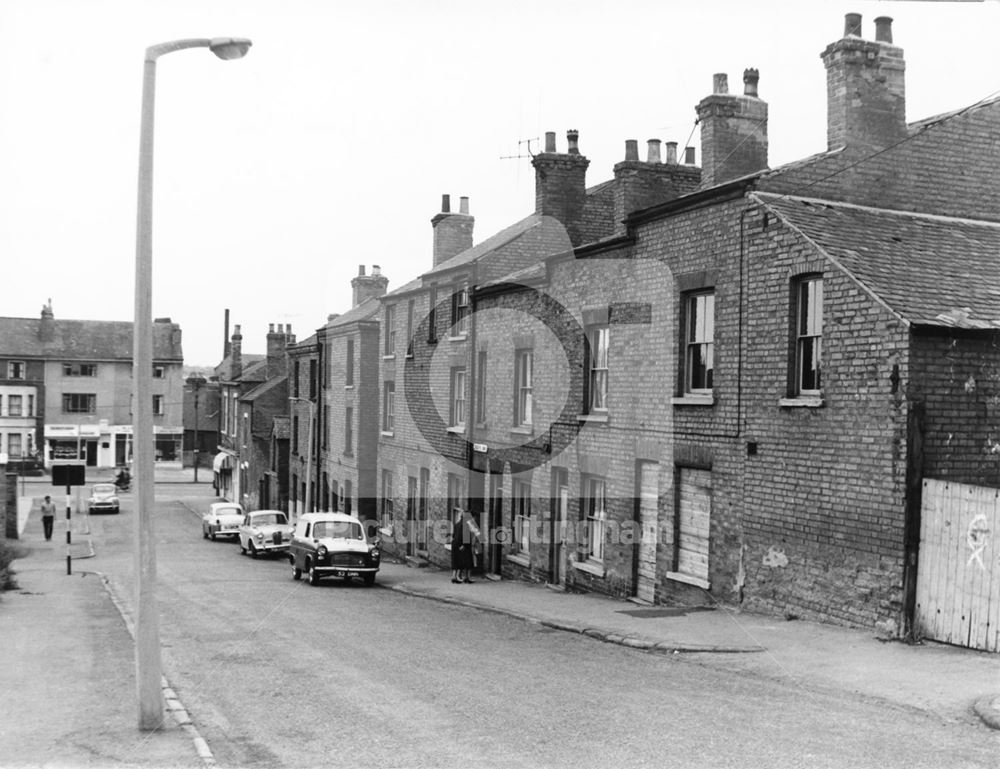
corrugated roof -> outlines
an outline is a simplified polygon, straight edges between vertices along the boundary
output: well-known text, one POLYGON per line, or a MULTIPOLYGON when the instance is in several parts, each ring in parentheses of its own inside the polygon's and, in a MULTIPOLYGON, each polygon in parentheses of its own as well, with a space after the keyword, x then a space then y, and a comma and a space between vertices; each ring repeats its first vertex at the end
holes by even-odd
MULTIPOLYGON (((52 319, 52 341, 43 342, 40 338, 41 318, 0 318, 0 356, 74 360, 133 360, 133 323, 129 321, 105 321, 52 319)), ((153 356, 155 360, 182 361, 181 331, 178 324, 158 322, 153 324, 153 356)))
POLYGON ((856 279, 899 316, 913 324, 977 329, 1000 328, 1000 223, 880 209, 828 201, 758 192, 754 196, 856 279))

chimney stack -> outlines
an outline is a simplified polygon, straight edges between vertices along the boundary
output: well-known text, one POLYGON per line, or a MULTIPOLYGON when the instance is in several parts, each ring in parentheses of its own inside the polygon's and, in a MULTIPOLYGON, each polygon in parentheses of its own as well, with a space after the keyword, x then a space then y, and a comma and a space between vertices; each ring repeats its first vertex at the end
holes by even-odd
POLYGON ((234 332, 231 338, 230 347, 230 366, 229 377, 230 381, 234 381, 240 378, 242 371, 242 343, 241 326, 237 323, 234 327, 234 332))
POLYGON ((352 307, 355 307, 370 298, 383 296, 386 292, 389 278, 382 276, 379 265, 372 265, 372 273, 369 277, 365 275, 365 265, 359 265, 358 276, 352 279, 353 301, 352 307))
POLYGON ((757 97, 758 70, 748 68, 744 73, 744 91, 742 95, 729 93, 727 75, 722 73, 713 76, 713 93, 701 101, 697 107, 698 120, 701 125, 702 187, 708 187, 762 170, 767 168, 767 128, 768 104, 757 97))
POLYGON ((287 358, 285 350, 287 343, 287 337, 282 324, 278 324, 276 332, 274 323, 270 323, 266 340, 266 350, 267 378, 270 379, 283 376, 287 373, 287 358))
POLYGON ((40 342, 51 342, 54 338, 54 315, 52 307, 52 301, 50 297, 47 303, 42 307, 38 334, 40 342))
POLYGON ((614 235, 623 235, 626 231, 625 221, 629 214, 675 198, 696 190, 700 180, 700 169, 683 167, 676 165, 676 142, 668 142, 668 149, 673 151, 673 163, 662 163, 660 154, 661 142, 658 138, 647 140, 647 159, 640 162, 637 140, 626 140, 625 160, 614 165, 613 209, 614 235))
POLYGON ((223 357, 224 359, 230 356, 231 352, 229 326, 230 328, 230 310, 225 308, 224 315, 224 350, 223 357))
POLYGON ((866 152, 885 148, 907 136, 905 116, 905 64, 902 49, 892 44, 891 17, 876 18, 876 41, 867 41, 861 38, 861 15, 851 13, 846 16, 844 37, 828 46, 821 55, 827 71, 828 127, 828 149, 846 147, 866 152))
POLYGON ((586 172, 590 161, 578 151, 579 132, 570 129, 567 133, 568 150, 565 154, 556 152, 555 132, 547 132, 545 136, 545 151, 533 157, 532 164, 535 169, 535 214, 542 216, 554 217, 562 224, 573 244, 579 244, 582 239, 580 232, 586 200, 586 172))
POLYGON ((460 197, 460 212, 454 214, 450 209, 450 195, 442 195, 442 211, 431 219, 433 231, 433 266, 435 267, 472 247, 473 243, 474 217, 469 214, 469 206, 468 197, 460 197))

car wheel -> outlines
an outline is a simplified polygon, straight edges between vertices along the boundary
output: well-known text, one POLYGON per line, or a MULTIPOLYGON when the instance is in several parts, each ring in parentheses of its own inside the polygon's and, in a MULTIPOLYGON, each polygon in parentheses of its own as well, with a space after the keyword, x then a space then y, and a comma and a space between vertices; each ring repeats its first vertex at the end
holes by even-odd
POLYGON ((375 584, 376 573, 367 573, 362 576, 365 586, 371 586, 375 584))
POLYGON ((250 556, 257 559, 258 554, 258 550, 252 541, 248 541, 248 545, 250 556))
POLYGON ((310 566, 309 571, 309 584, 312 586, 318 586, 320 582, 320 576, 314 566, 310 566))
POLYGON ((247 553, 247 549, 243 542, 242 538, 240 538, 239 541, 241 553, 242 555, 246 555, 247 553))
POLYGON ((203 527, 203 539, 208 539, 208 533, 204 526, 203 527))
POLYGON ((302 570, 295 565, 294 559, 291 560, 292 566, 292 574, 293 580, 300 580, 302 575, 302 570))
POLYGON ((209 537, 213 542, 216 541, 216 534, 214 530, 212 530, 209 535, 209 537))

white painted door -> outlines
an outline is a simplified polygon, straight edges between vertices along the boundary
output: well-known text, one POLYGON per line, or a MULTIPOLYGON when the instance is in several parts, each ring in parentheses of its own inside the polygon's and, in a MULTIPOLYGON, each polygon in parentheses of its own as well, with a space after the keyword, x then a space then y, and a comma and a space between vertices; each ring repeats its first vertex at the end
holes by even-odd
POLYGON ((650 603, 654 601, 656 574, 656 559, 659 522, 658 515, 658 465, 654 463, 640 463, 638 485, 640 537, 638 553, 636 596, 639 600, 650 603))
POLYGON ((679 518, 677 552, 677 571, 694 583, 707 589, 709 585, 709 549, 711 506, 711 471, 691 468, 681 468, 679 474, 679 518))
POLYGON ((948 643, 989 651, 1000 651, 1000 554, 996 534, 1000 526, 1000 489, 929 479, 923 481, 915 621, 918 631, 926 637, 948 643))

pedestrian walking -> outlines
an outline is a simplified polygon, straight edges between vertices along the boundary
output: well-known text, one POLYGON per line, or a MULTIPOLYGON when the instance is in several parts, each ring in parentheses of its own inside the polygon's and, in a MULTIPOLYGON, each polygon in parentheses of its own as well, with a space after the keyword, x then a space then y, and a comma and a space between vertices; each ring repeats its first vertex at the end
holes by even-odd
POLYGON ((53 532, 54 520, 56 512, 56 506, 51 500, 50 496, 46 495, 41 506, 42 518, 45 540, 50 542, 53 532))

